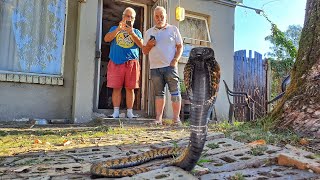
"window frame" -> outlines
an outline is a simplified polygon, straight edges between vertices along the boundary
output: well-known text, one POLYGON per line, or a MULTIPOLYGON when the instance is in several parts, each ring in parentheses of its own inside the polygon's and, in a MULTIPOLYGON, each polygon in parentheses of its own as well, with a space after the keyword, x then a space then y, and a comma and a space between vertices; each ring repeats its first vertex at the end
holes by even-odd
MULTIPOLYGON (((188 17, 196 19, 202 20, 205 22, 207 35, 208 36, 208 40, 204 40, 191 38, 190 37, 182 36, 183 44, 184 45, 186 44, 200 46, 206 47, 210 47, 212 42, 211 39, 209 25, 208 21, 209 21, 210 16, 205 14, 201 14, 189 12, 186 12, 185 16, 188 17)), ((182 56, 179 62, 183 63, 187 63, 188 59, 188 57, 182 56)), ((184 50, 183 51, 184 53, 184 50)))
MULTIPOLYGON (((197 15, 190 12, 188 12, 184 15, 187 17, 193 18, 195 19, 204 20, 206 27, 207 34, 208 38, 208 40, 203 40, 191 38, 182 36, 182 39, 185 40, 185 39, 194 40, 202 42, 211 43, 210 31, 208 21, 209 16, 207 15, 197 15)), ((193 43, 188 43, 187 41, 187 44, 195 44, 193 43)))

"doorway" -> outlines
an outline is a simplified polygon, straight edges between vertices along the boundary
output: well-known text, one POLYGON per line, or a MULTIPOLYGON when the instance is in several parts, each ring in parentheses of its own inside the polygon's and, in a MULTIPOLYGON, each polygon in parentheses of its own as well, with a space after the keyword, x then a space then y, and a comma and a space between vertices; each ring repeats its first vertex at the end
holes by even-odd
MULTIPOLYGON (((107 87, 106 88, 107 82, 107 66, 110 60, 109 56, 110 48, 110 43, 104 42, 103 37, 108 33, 109 29, 113 26, 117 26, 122 19, 122 15, 125 8, 132 7, 136 11, 136 15, 135 22, 133 27, 140 30, 143 35, 144 30, 145 6, 128 2, 111 0, 103 0, 102 23, 101 57, 99 81, 98 94, 98 110, 108 114, 108 110, 113 110, 112 99, 112 89, 107 87)), ((135 90, 135 100, 133 108, 135 112, 143 110, 144 104, 142 96, 143 88, 144 88, 143 83, 143 72, 144 66, 142 52, 140 48, 140 55, 139 59, 140 65, 140 88, 135 90)), ((122 94, 122 99, 121 101, 120 110, 126 109, 126 103, 125 90, 123 87, 122 94)))

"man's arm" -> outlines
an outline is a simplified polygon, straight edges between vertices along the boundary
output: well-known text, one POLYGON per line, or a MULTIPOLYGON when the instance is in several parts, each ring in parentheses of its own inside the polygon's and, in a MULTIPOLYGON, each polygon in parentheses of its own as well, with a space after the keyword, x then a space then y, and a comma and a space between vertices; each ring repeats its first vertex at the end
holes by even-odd
POLYGON ((139 38, 134 32, 128 34, 131 35, 132 38, 135 44, 137 44, 138 47, 142 48, 143 46, 143 39, 139 38))
POLYGON ((173 59, 172 60, 170 64, 170 66, 174 66, 173 67, 177 66, 178 62, 181 57, 183 50, 183 45, 181 44, 177 44, 176 47, 176 52, 173 59))
POLYGON ((114 31, 110 32, 105 35, 104 40, 106 42, 111 42, 119 32, 121 30, 118 26, 114 31))

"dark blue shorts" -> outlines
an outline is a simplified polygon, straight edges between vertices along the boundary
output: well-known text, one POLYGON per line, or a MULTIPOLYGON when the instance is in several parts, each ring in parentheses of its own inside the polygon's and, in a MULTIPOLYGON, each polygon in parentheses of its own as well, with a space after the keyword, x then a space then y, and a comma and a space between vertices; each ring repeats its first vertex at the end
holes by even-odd
POLYGON ((179 81, 178 71, 177 67, 167 66, 169 67, 157 68, 155 69, 151 69, 151 78, 153 85, 155 93, 156 98, 164 98, 165 94, 165 85, 167 84, 171 95, 174 96, 180 96, 180 92, 179 81))

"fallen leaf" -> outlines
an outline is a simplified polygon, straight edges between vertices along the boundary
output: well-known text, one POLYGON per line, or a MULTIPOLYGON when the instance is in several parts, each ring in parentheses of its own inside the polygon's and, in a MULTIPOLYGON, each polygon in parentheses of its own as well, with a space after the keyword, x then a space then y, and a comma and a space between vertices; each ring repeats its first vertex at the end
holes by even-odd
POLYGON ((262 139, 254 141, 253 141, 248 144, 250 145, 265 145, 266 143, 266 141, 262 139))
POLYGON ((36 144, 42 144, 42 141, 38 139, 35 139, 34 142, 36 144))
POLYGON ((307 139, 303 138, 301 138, 299 142, 301 145, 305 145, 309 144, 309 141, 307 139))
POLYGON ((71 143, 72 142, 68 140, 64 140, 63 142, 63 146, 70 145, 71 143))

